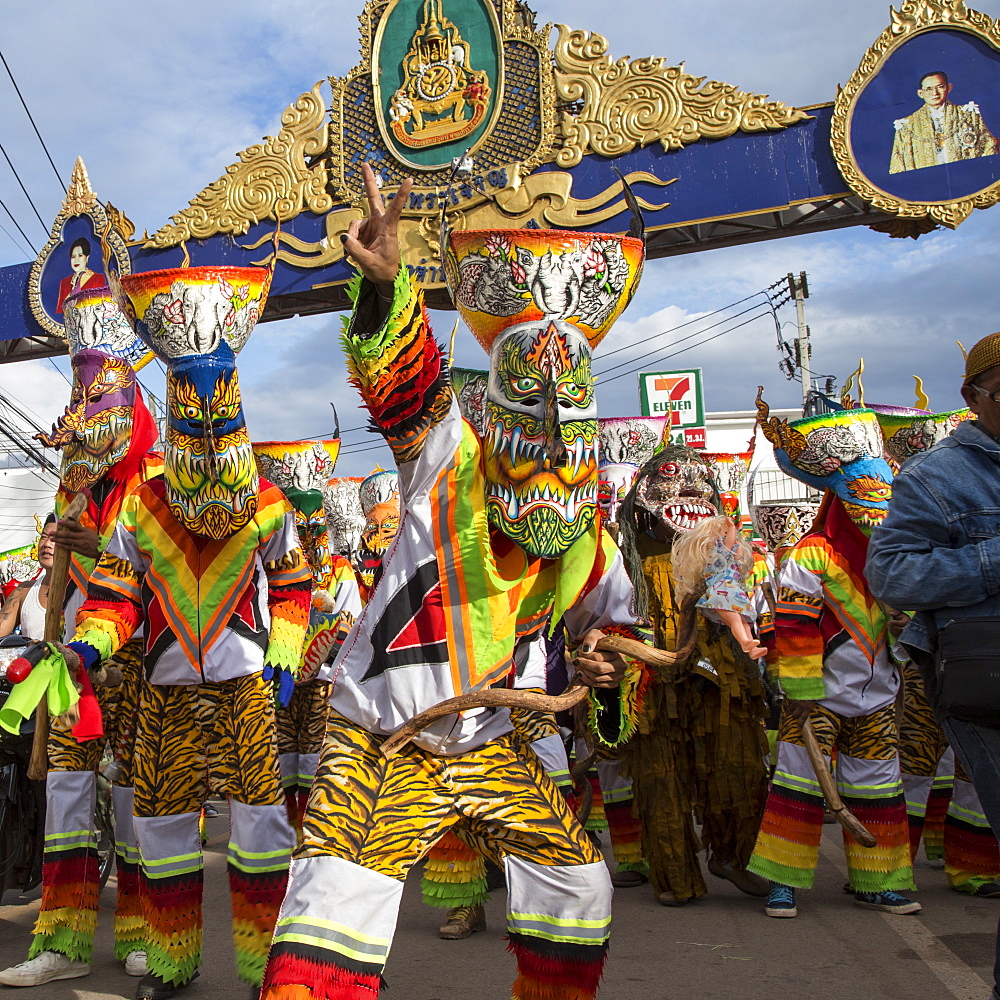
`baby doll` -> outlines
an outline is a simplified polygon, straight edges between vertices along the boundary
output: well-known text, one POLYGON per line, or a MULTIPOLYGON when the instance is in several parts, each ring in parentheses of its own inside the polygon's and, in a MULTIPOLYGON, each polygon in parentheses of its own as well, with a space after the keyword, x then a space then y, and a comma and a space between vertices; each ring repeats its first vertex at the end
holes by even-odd
POLYGON ((702 519, 694 528, 679 535, 674 541, 672 564, 679 597, 694 593, 703 593, 696 606, 707 616, 728 626, 737 643, 751 659, 759 659, 767 653, 752 634, 750 624, 755 617, 750 605, 746 583, 753 561, 752 550, 744 538, 738 533, 732 520, 724 515, 702 519))

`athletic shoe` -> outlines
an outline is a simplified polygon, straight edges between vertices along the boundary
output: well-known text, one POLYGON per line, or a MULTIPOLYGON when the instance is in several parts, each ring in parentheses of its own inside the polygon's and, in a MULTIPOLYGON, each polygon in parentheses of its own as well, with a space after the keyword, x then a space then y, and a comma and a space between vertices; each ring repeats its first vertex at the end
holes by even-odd
POLYGON ((146 953, 144 950, 134 950, 127 955, 124 961, 124 968, 127 975, 134 977, 144 977, 148 973, 146 953))
POLYGON ((1000 881, 983 877, 973 877, 965 882, 950 886, 955 891, 983 898, 1000 898, 1000 881))
POLYGON ((855 892, 855 899, 856 905, 899 915, 905 915, 919 913, 922 909, 921 904, 910 900, 894 891, 884 891, 882 892, 855 892))
POLYGON ((220 815, 218 810, 212 805, 206 802, 203 807, 203 815, 207 818, 215 818, 220 815))
POLYGON ((612 873, 611 877, 612 885, 617 888, 626 888, 637 887, 648 882, 647 876, 640 872, 626 869, 612 873))
POLYGON ((90 963, 75 961, 60 953, 52 951, 43 951, 34 958, 0 972, 0 984, 15 987, 29 987, 44 984, 52 981, 83 977, 89 975, 91 968, 90 963))
POLYGON ((439 929, 439 937, 448 940, 458 940, 468 938, 472 933, 486 931, 485 907, 481 905, 463 906, 454 908, 448 911, 446 922, 439 929))
POLYGON ((713 856, 708 863, 708 869, 715 876, 729 881, 741 891, 749 895, 762 898, 769 896, 769 885, 767 881, 756 874, 735 866, 731 863, 721 863, 713 856))
POLYGON ((771 882, 765 910, 766 916, 778 918, 793 918, 797 916, 797 908, 795 898, 795 888, 775 882, 771 882))
POLYGON ((137 985, 135 1000, 168 1000, 187 987, 199 974, 197 969, 188 981, 178 984, 173 984, 152 973, 145 975, 137 985))

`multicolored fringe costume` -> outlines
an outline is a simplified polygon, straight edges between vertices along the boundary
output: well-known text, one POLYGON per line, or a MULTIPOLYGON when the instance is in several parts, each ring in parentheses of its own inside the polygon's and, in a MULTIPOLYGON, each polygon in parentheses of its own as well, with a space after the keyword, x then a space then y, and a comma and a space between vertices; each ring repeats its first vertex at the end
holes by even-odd
POLYGON ((329 486, 340 448, 340 437, 317 441, 273 441, 253 444, 254 454, 260 473, 282 490, 294 510, 300 545, 313 575, 314 587, 309 624, 295 686, 288 703, 277 707, 277 737, 282 784, 290 824, 300 834, 306 803, 318 762, 328 716, 330 685, 317 678, 321 665, 331 659, 362 608, 357 576, 347 558, 332 551, 328 507, 332 492, 329 486))
POLYGON ((166 984, 184 985, 201 963, 201 903, 203 868, 199 821, 210 766, 214 786, 229 795, 230 837, 228 865, 237 971, 244 982, 260 983, 270 934, 284 890, 294 836, 285 814, 276 746, 272 678, 281 698, 291 693, 308 622, 312 577, 299 545, 293 510, 277 488, 258 476, 242 410, 235 359, 263 308, 271 272, 256 268, 191 268, 129 275, 120 279, 141 337, 167 364, 168 422, 164 474, 141 485, 125 499, 110 541, 90 578, 86 600, 77 617, 72 646, 88 667, 112 656, 142 627, 146 678, 137 724, 135 762, 135 823, 140 851, 149 976, 166 984))
MULTIPOLYGON (((90 501, 79 522, 97 533, 99 549, 106 548, 126 497, 141 484, 163 472, 162 456, 149 452, 157 437, 155 422, 145 404, 132 364, 140 366, 146 352, 104 287, 85 290, 65 299, 66 332, 73 361, 74 383, 71 404, 43 443, 62 449, 61 486, 56 498, 56 514, 61 515, 79 490, 90 489, 90 501), (104 330, 97 350, 92 349, 94 316, 101 316, 95 330, 104 330), (92 332, 86 341, 78 335, 84 327, 92 332)), ((95 825, 96 781, 106 740, 98 738, 81 744, 58 719, 50 722, 42 899, 28 958, 52 950, 76 961, 91 961, 100 889, 95 825)), ((132 820, 131 734, 143 676, 141 640, 124 644, 115 659, 125 679, 119 688, 96 687, 106 739, 119 755, 125 769, 113 786, 117 864, 117 897, 114 927, 116 957, 123 960, 132 952, 145 950, 146 929, 140 899, 137 846, 132 820)), ((64 608, 68 634, 84 596, 94 560, 75 552, 71 554, 64 608)))
MULTIPOLYGON (((915 859, 934 800, 942 804, 946 800, 939 790, 946 790, 954 782, 942 824, 941 851, 949 884, 960 891, 974 891, 976 884, 1000 878, 1000 850, 997 839, 987 821, 974 788, 948 746, 944 732, 937 723, 925 695, 919 671, 910 663, 904 669, 904 714, 900 734, 900 760, 909 828, 911 856, 915 859), (943 763, 946 773, 939 773, 943 763)), ((934 852, 934 846, 924 842, 929 858, 934 852)))
MULTIPOLYGON (((588 999, 594 997, 605 960, 610 922, 610 885, 607 870, 535 756, 516 753, 507 711, 473 710, 434 723, 389 761, 379 751, 383 738, 421 711, 444 699, 494 684, 510 675, 515 647, 562 620, 575 644, 590 627, 639 637, 645 634, 630 610, 632 591, 616 548, 593 523, 562 558, 536 558, 489 525, 484 477, 484 442, 460 415, 439 346, 430 334, 421 299, 401 270, 387 320, 380 318, 376 291, 368 282, 355 285, 356 311, 343 340, 352 374, 375 424, 395 451, 405 504, 398 535, 383 560, 381 577, 334 665, 331 721, 265 975, 263 1000, 369 1000, 378 994, 407 870, 447 832, 506 867, 510 948, 518 959, 518 976, 511 995, 519 1000, 588 999)), ((627 733, 644 672, 632 661, 621 689, 594 696, 598 731, 610 743, 627 733)))
MULTIPOLYGON (((844 840, 851 887, 859 893, 914 888, 898 752, 894 704, 900 680, 888 656, 886 617, 870 592, 863 573, 868 540, 846 512, 840 499, 830 496, 812 531, 786 553, 780 571, 773 667, 787 698, 818 702, 811 719, 821 748, 828 757, 837 746, 836 778, 845 803, 878 840, 878 846, 864 849, 845 832, 844 840)), ((800 888, 812 887, 823 823, 823 798, 794 717, 782 708, 776 768, 750 869, 774 882, 800 888)))

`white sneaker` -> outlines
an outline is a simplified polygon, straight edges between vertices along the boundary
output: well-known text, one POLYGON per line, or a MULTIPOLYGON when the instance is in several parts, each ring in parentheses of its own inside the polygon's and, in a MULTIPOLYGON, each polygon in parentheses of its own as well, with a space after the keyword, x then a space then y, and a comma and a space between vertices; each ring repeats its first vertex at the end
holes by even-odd
POLYGON ((33 959, 0 972, 0 984, 15 987, 29 987, 43 984, 56 980, 76 978, 87 976, 91 970, 90 963, 75 961, 60 953, 51 951, 43 951, 33 959))
POLYGON ((141 950, 134 950, 127 955, 124 964, 126 974, 133 977, 142 977, 148 974, 146 951, 141 950))

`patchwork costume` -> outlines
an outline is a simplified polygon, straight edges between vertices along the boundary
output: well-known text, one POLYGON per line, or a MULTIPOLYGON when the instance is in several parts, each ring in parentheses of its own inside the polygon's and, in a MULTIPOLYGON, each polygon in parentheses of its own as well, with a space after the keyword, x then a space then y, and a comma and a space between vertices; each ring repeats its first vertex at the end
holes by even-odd
POLYGON ((362 608, 357 578, 348 559, 331 549, 326 497, 340 447, 339 438, 322 441, 263 442, 253 445, 259 472, 281 489, 294 509, 299 541, 313 575, 314 588, 307 635, 294 689, 288 704, 277 707, 278 746, 283 787, 290 823, 299 830, 318 761, 328 717, 329 685, 317 677, 321 666, 334 655, 337 644, 344 638, 362 608))
POLYGON ((110 541, 93 573, 71 645, 88 664, 115 655, 142 625, 147 682, 136 732, 135 821, 140 846, 149 973, 137 996, 153 996, 191 981, 201 962, 202 855, 198 824, 210 762, 214 786, 229 795, 230 833, 228 865, 237 971, 246 982, 260 982, 268 940, 285 887, 293 834, 285 816, 275 735, 271 676, 283 699, 291 694, 309 614, 311 575, 300 550, 293 511, 277 488, 258 476, 242 410, 235 361, 264 305, 270 273, 259 268, 217 268, 151 272, 121 278, 140 335, 167 365, 168 428, 164 474, 143 484, 124 501, 110 541))
MULTIPOLYGON (((453 297, 470 327, 491 351, 488 432, 482 439, 461 416, 439 347, 430 334, 420 297, 400 270, 387 317, 381 317, 375 288, 365 281, 353 286, 356 310, 344 339, 349 365, 371 416, 397 456, 402 507, 399 530, 382 562, 382 576, 334 664, 331 722, 265 976, 264 1000, 345 1000, 378 995, 407 871, 447 830, 506 867, 510 948, 518 960, 517 1000, 594 997, 605 958, 610 920, 610 885, 606 868, 535 755, 519 755, 506 709, 475 709, 434 722, 390 761, 379 753, 383 740, 418 713, 447 698, 508 681, 516 646, 563 620, 574 645, 592 627, 637 638, 646 635, 631 611, 632 590, 618 552, 596 522, 596 419, 590 353, 631 297, 642 264, 642 244, 627 238, 519 230, 452 233, 447 258, 453 297), (546 288, 559 287, 590 258, 593 276, 553 314, 539 307, 509 265, 515 259, 546 288)), ((596 725, 612 743, 625 735, 644 672, 631 660, 620 688, 592 691, 596 725)))
MULTIPOLYGON (((622 752, 624 771, 632 779, 636 812, 642 825, 642 846, 655 896, 664 905, 681 905, 708 892, 697 855, 702 846, 710 849, 709 870, 754 895, 766 893, 766 885, 745 872, 766 796, 763 690, 758 667, 734 643, 729 629, 698 615, 696 644, 690 656, 668 668, 655 668, 637 731, 622 752), (700 837, 695 828, 695 815, 702 819, 700 837)), ((675 648, 681 624, 681 605, 675 593, 671 546, 677 535, 720 513, 717 486, 699 453, 683 446, 670 446, 644 465, 619 514, 619 539, 638 593, 644 596, 657 647, 675 648)))
MULTIPOLYGON (((144 403, 135 372, 151 356, 127 322, 106 286, 70 294, 62 305, 74 378, 71 402, 50 435, 40 435, 44 444, 62 449, 62 465, 55 512, 62 514, 78 491, 90 490, 90 500, 79 523, 96 531, 102 551, 107 545, 127 496, 139 485, 162 472, 162 457, 149 451, 157 437, 155 422, 144 403)), ((46 827, 42 898, 29 958, 51 950, 83 963, 91 961, 100 889, 100 878, 95 827, 96 781, 106 740, 100 738, 81 743, 59 719, 52 719, 49 732, 46 827)), ((114 659, 124 678, 120 687, 96 687, 106 736, 122 765, 112 791, 116 823, 117 897, 115 916, 115 955, 122 960, 145 949, 146 930, 140 899, 137 844, 132 821, 133 806, 131 740, 142 678, 142 643, 138 638, 123 645, 114 659)), ((73 551, 64 603, 67 632, 72 633, 74 616, 85 595, 94 560, 73 551)))
MULTIPOLYGON (((840 410, 791 422, 768 419, 768 408, 758 395, 759 423, 774 447, 778 464, 788 475, 829 492, 810 532, 783 556, 779 578, 772 667, 787 699, 812 703, 811 720, 819 746, 828 758, 837 747, 836 778, 843 801, 878 840, 877 847, 864 848, 845 832, 844 843, 850 882, 858 903, 903 913, 920 909, 895 891, 914 888, 899 762, 895 702, 901 678, 888 650, 887 616, 870 591, 864 573, 869 531, 886 514, 893 475, 883 456, 883 439, 875 412, 865 409, 840 410)), ((765 813, 750 867, 776 885, 766 911, 772 916, 795 916, 794 889, 812 887, 823 823, 823 796, 802 739, 800 723, 784 702, 779 726, 777 761, 765 813)))

